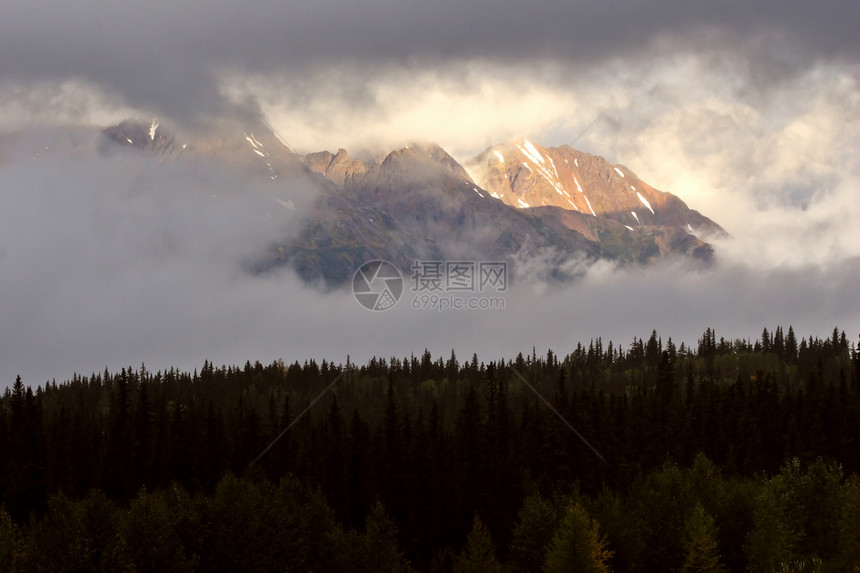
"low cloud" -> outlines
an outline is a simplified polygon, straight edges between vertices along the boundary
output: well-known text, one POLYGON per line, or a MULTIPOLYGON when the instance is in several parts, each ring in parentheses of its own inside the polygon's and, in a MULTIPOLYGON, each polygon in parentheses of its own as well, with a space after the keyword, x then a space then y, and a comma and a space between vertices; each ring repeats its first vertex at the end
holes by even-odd
MULTIPOLYGON (((857 77, 849 67, 819 66, 789 82, 761 91, 753 91, 747 77, 728 74, 718 66, 711 70, 701 69, 701 63, 694 60, 683 65, 690 85, 673 90, 669 104, 662 108, 659 98, 641 97, 635 105, 609 112, 620 127, 598 124, 588 138, 588 145, 631 167, 641 178, 656 187, 677 194, 691 206, 720 223, 733 237, 720 246, 717 253, 734 261, 759 268, 798 267, 806 265, 839 265, 843 259, 860 256, 860 234, 855 223, 860 215, 855 193, 860 182, 860 121, 860 90, 857 77)), ((666 89, 653 92, 662 97, 666 89)))
POLYGON ((579 270, 582 278, 566 285, 521 282, 505 295, 504 311, 414 311, 407 296, 391 311, 370 314, 346 292, 320 293, 288 272, 256 277, 243 271, 249 257, 298 228, 298 220, 273 199, 271 187, 241 181, 216 166, 168 166, 129 156, 98 156, 93 149, 66 149, 49 131, 0 139, 0 387, 20 373, 28 383, 146 362, 150 370, 258 360, 390 356, 424 352, 494 358, 550 348, 561 354, 597 335, 624 345, 657 329, 663 337, 693 343, 708 325, 727 338, 758 336, 762 327, 792 324, 799 334, 827 335, 838 324, 854 341, 860 329, 860 237, 857 232, 860 122, 854 3, 805 4, 637 3, 586 6, 562 2, 537 8, 519 2, 489 8, 472 3, 423 4, 412 9, 385 0, 374 9, 355 5, 264 3, 254 8, 157 1, 143 9, 89 0, 82 5, 55 2, 37 15, 31 3, 11 0, 0 29, 0 97, 0 131, 108 125, 130 116, 198 125, 222 114, 261 113, 300 152, 345 147, 355 155, 374 155, 415 140, 435 140, 462 162, 498 141, 524 136, 548 147, 567 143, 625 165, 658 189, 672 192, 726 228, 732 237, 717 244, 717 266, 694 271, 669 264, 646 269, 622 269, 603 263, 579 270))
POLYGON ((254 99, 272 124, 298 149, 304 152, 345 148, 358 155, 375 155, 418 140, 433 141, 463 159, 501 141, 568 125, 572 119, 568 105, 570 93, 552 87, 558 69, 553 66, 500 66, 484 61, 460 61, 443 66, 413 67, 388 66, 372 69, 336 65, 301 76, 254 76, 224 74, 224 92, 235 101, 254 99))
MULTIPOLYGON (((0 306, 3 318, 0 345, 3 383, 10 383, 18 371, 42 381, 50 377, 152 359, 185 362, 187 355, 223 351, 217 340, 233 340, 233 346, 253 354, 253 348, 242 344, 266 307, 246 308, 264 282, 249 275, 245 269, 274 241, 285 239, 300 229, 300 214, 285 208, 276 199, 307 196, 308 189, 269 185, 239 178, 216 165, 191 162, 164 163, 131 154, 98 155, 91 150, 79 150, 79 156, 47 147, 31 147, 32 157, 20 158, 0 167, 0 186, 4 208, 0 214, 0 306)), ((18 138, 18 155, 33 140, 18 138)))
POLYGON ((6 132, 33 128, 35 126, 87 126, 105 126, 117 123, 140 112, 127 105, 120 97, 111 94, 94 83, 75 79, 55 81, 51 80, 32 82, 18 82, 12 81, 0 82, 0 131, 6 132))
MULTIPOLYGON (((647 337, 654 328, 664 337, 693 344, 707 326, 726 338, 757 337, 763 326, 793 325, 798 334, 828 335, 834 325, 845 329, 853 341, 860 330, 856 286, 860 281, 860 258, 843 258, 838 269, 809 264, 763 269, 729 260, 709 270, 678 268, 673 262, 657 267, 620 269, 609 263, 594 264, 575 282, 554 285, 523 279, 505 294, 503 310, 415 310, 413 300, 422 294, 407 289, 397 307, 381 313, 363 309, 346 290, 323 293, 301 282, 291 271, 252 277, 242 264, 270 243, 298 228, 296 218, 273 199, 271 186, 240 180, 214 166, 167 164, 125 154, 73 159, 48 154, 0 166, 0 187, 6 208, 0 216, 0 304, 3 326, 0 336, 0 382, 8 386, 19 373, 29 385, 91 372, 145 364, 153 371, 174 367, 191 370, 208 358, 219 365, 255 361, 322 359, 363 362, 371 356, 403 357, 429 350, 435 355, 447 355, 453 348, 462 360, 476 353, 484 360, 551 348, 562 354, 598 336, 626 347, 634 337, 647 337)), ((280 193, 303 192, 285 186, 280 193)))
POLYGON ((726 228, 733 238, 720 246, 719 255, 752 265, 769 267, 836 264, 846 257, 860 256, 860 240, 854 223, 860 215, 855 195, 860 175, 860 80, 852 66, 821 63, 780 82, 763 85, 749 63, 731 51, 662 53, 655 57, 616 60, 602 67, 581 68, 557 61, 537 64, 497 66, 489 62, 452 62, 424 68, 385 67, 373 70, 337 68, 281 79, 239 75, 224 77, 225 93, 235 100, 254 98, 275 127, 301 151, 346 148, 354 154, 376 155, 418 138, 435 140, 463 163, 488 146, 515 137, 528 137, 546 146, 568 144, 628 166, 646 182, 676 195, 726 228))

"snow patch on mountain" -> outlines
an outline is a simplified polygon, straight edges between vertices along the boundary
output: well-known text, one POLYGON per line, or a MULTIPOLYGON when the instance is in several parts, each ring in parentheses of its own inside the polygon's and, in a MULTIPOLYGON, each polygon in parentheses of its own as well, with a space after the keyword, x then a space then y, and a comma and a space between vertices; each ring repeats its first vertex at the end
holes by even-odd
POLYGON ((590 203, 587 196, 583 194, 584 197, 591 213, 594 216, 596 216, 596 214, 590 203))
POLYGON ((552 166, 554 173, 555 177, 558 178, 559 178, 558 172, 555 166, 554 162, 551 157, 547 156, 547 158, 552 166))
MULTIPOLYGON (((523 140, 523 145, 516 145, 517 149, 526 157, 532 161, 538 173, 551 185, 555 188, 556 192, 560 195, 566 194, 566 191, 561 181, 554 163, 550 157, 545 158, 535 146, 529 140, 523 140), (547 166, 547 158, 552 168, 551 172, 547 166)), ((536 173, 525 160, 522 164, 527 167, 531 173, 536 173)))
POLYGON ((640 201, 645 206, 650 210, 652 214, 655 214, 654 210, 651 206, 647 199, 643 197, 641 193, 637 191, 637 195, 640 201))
POLYGON ((544 158, 534 145, 528 140, 524 140, 525 151, 521 146, 517 146, 526 155, 531 157, 536 163, 545 163, 544 158))

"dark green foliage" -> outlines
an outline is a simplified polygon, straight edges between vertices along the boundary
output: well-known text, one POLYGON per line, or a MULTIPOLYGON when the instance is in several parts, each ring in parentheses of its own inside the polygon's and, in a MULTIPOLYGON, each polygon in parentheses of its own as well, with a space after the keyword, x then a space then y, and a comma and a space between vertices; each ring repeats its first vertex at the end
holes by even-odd
POLYGON ((142 489, 127 508, 120 508, 96 489, 78 502, 61 496, 52 499, 43 518, 22 530, 0 509, 0 565, 3 571, 102 571, 106 572, 265 571, 409 571, 408 563, 398 547, 396 527, 380 504, 375 505, 368 518, 365 534, 350 533, 339 526, 321 495, 293 479, 283 479, 279 485, 253 477, 239 478, 229 474, 219 483, 213 495, 191 498, 176 485, 155 494, 142 489))
POLYGON ((338 554, 337 540, 342 539, 342 535, 331 511, 319 492, 307 489, 297 481, 285 477, 277 486, 263 479, 238 478, 228 474, 219 484, 200 512, 206 533, 200 551, 200 569, 207 571, 235 571, 239 570, 272 571, 317 569, 338 554))
POLYGON ((526 571, 537 571, 543 566, 548 549, 562 516, 559 504, 554 504, 544 498, 539 494, 534 494, 525 499, 523 507, 519 512, 518 519, 513 531, 511 542, 511 552, 515 563, 519 570, 526 571))
POLYGON ((714 519, 709 515, 701 504, 697 503, 688 516, 685 525, 684 551, 685 555, 683 566, 681 571, 685 572, 708 573, 717 573, 724 570, 720 563, 717 531, 714 519))
POLYGON ((40 520, 31 524, 27 529, 27 551, 26 570, 51 572, 78 571, 109 572, 123 570, 125 566, 117 527, 121 510, 99 490, 92 490, 83 500, 75 501, 61 496, 51 499, 46 515, 40 520))
POLYGON ((804 468, 796 458, 788 461, 780 473, 762 484, 757 499, 754 526, 748 537, 747 548, 751 566, 758 570, 777 569, 789 563, 833 563, 856 562, 857 552, 856 516, 857 482, 856 477, 846 481, 841 468, 836 464, 828 464, 819 460, 804 468))
POLYGON ((601 536, 598 523, 592 520, 582 506, 577 502, 568 507, 567 511, 552 539, 547 552, 544 570, 549 573, 559 573, 573 571, 588 573, 603 573, 609 571, 608 562, 611 557, 611 552, 607 549, 605 541, 601 536))
POLYGON ((0 570, 10 572, 24 571, 23 565, 24 551, 24 541, 22 533, 18 526, 12 519, 4 507, 0 506, 0 570))
POLYGON ((202 535, 202 526, 190 498, 175 485, 167 490, 152 494, 143 489, 132 501, 118 528, 126 558, 132 569, 142 572, 181 572, 194 570, 198 558, 190 552, 199 547, 199 541, 202 535))
POLYGON ((467 536, 466 543, 456 562, 454 569, 455 573, 500 573, 501 567, 496 557, 494 544, 490 532, 482 522, 479 516, 475 515, 471 530, 467 536))
POLYGON ((2 462, 6 467, 0 468, 4 478, 5 491, 2 499, 13 519, 23 521, 30 513, 43 511, 45 507, 44 444, 42 411, 40 405, 41 392, 35 395, 30 387, 25 388, 19 375, 14 383, 11 393, 7 392, 3 400, 5 408, 9 410, 7 432, 3 437, 6 442, 3 448, 6 454, 2 462))
POLYGON ((383 504, 377 501, 372 507, 366 521, 365 532, 362 539, 365 558, 363 570, 370 572, 378 571, 399 572, 409 570, 409 566, 404 554, 399 550, 398 533, 396 525, 386 511, 383 504))
POLYGON ((614 571, 775 568, 813 562, 834 570, 850 570, 860 559, 860 487, 860 354, 843 333, 797 339, 792 328, 775 327, 750 340, 725 340, 708 328, 694 349, 651 333, 648 339, 634 339, 628 350, 596 339, 563 355, 530 353, 487 363, 421 355, 402 359, 373 359, 364 365, 304 362, 217 368, 207 360, 199 373, 126 368, 30 389, 18 380, 0 399, 0 566, 4 570, 226 570, 389 569, 450 570, 466 549, 478 515, 495 548, 492 554, 506 567, 532 571, 543 567, 559 525, 571 502, 601 524, 614 571), (555 413, 578 430, 608 462, 601 461, 555 413), (289 426, 289 430, 254 464, 261 452, 289 426), (329 394, 314 402, 321 391, 333 383, 329 394), (532 392, 545 396, 555 412, 532 392))
POLYGON ((411 571, 408 561, 399 546, 397 527, 381 502, 377 501, 372 507, 368 515, 363 532, 335 529, 332 546, 338 550, 333 553, 331 564, 334 570, 372 573, 378 571, 388 571, 396 573, 411 571))
POLYGON ((696 497, 688 471, 682 469, 673 463, 667 463, 661 470, 652 472, 634 486, 631 495, 633 510, 627 514, 632 518, 629 526, 637 535, 639 543, 633 546, 634 552, 633 562, 637 563, 642 570, 671 569, 679 569, 684 561, 683 545, 678 541, 684 539, 687 514, 694 505, 696 497))

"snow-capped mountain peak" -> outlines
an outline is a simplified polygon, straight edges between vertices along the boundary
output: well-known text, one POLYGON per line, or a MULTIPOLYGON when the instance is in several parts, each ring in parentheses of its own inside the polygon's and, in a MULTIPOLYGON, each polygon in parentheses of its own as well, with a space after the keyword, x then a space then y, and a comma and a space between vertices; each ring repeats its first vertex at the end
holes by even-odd
POLYGON ((722 232, 718 225, 689 208, 677 196, 657 190, 640 179, 625 166, 611 163, 604 158, 579 151, 565 145, 553 148, 545 148, 526 139, 490 147, 466 165, 476 183, 511 206, 518 208, 552 206, 596 217, 603 217, 617 221, 629 228, 656 226, 672 226, 703 233, 722 232))
POLYGON ((412 143, 373 161, 353 159, 345 149, 299 156, 265 125, 247 125, 178 145, 172 134, 157 120, 145 123, 130 121, 102 130, 111 146, 156 154, 161 160, 205 159, 261 180, 268 179, 280 209, 290 210, 301 197, 292 190, 313 190, 314 204, 302 209, 305 230, 280 244, 258 265, 260 269, 291 263, 305 279, 339 283, 347 279, 357 266, 372 258, 387 259, 406 269, 416 260, 514 260, 551 251, 561 266, 566 257, 604 258, 642 264, 667 255, 678 254, 708 261, 714 250, 703 240, 708 232, 723 233, 721 227, 686 206, 678 197, 652 188, 628 168, 566 146, 550 148, 528 139, 513 140, 490 148, 463 166, 436 143, 412 143))

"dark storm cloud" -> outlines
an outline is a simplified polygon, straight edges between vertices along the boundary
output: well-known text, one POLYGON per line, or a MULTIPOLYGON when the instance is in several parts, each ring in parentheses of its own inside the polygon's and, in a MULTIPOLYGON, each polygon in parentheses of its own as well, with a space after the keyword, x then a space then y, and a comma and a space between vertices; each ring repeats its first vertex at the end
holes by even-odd
POLYGON ((409 3, 391 0, 368 2, 173 2, 119 3, 102 0, 31 2, 6 2, 0 27, 0 78, 6 81, 81 77, 120 93, 132 105, 175 116, 224 111, 215 73, 226 67, 249 73, 312 68, 342 61, 403 63, 476 58, 524 61, 547 58, 592 66, 612 57, 634 56, 668 43, 675 49, 739 48, 764 80, 776 79, 821 58, 855 61, 860 52, 860 38, 853 27, 858 10, 855 2, 718 2, 692 3, 673 0, 646 2, 465 2, 453 1, 409 3))

